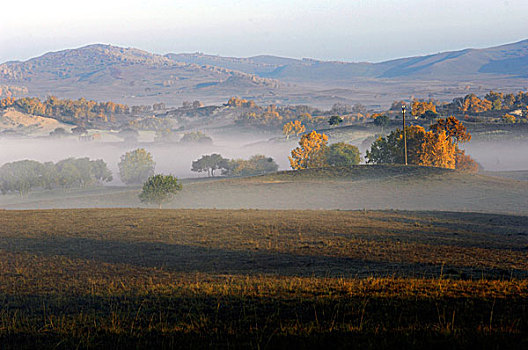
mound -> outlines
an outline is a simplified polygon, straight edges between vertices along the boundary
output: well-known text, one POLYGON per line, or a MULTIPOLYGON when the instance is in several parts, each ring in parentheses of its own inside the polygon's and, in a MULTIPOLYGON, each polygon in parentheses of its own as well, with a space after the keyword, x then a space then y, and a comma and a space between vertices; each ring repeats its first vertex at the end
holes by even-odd
POLYGON ((16 130, 24 132, 38 132, 47 133, 58 127, 62 127, 69 130, 72 127, 55 120, 55 119, 32 115, 27 114, 17 111, 14 108, 10 108, 0 113, 0 130, 16 130))
POLYGON ((335 167, 321 168, 305 169, 294 171, 282 171, 274 174, 262 176, 256 179, 264 179, 292 181, 313 180, 342 180, 347 181, 354 180, 377 179, 400 177, 413 177, 442 176, 454 175, 456 172, 449 169, 409 165, 410 166, 392 165, 358 165, 350 167, 335 167))
MULTIPOLYGON (((234 209, 243 208, 266 209, 341 209, 345 210, 364 209, 435 210, 510 213, 528 215, 528 182, 481 175, 472 175, 444 169, 413 166, 364 166, 347 169, 313 169, 301 171, 290 171, 267 175, 244 178, 188 180, 184 182, 183 190, 164 208, 211 208, 234 209)), ((73 192, 65 193, 61 191, 49 194, 36 193, 24 199, 14 196, 0 196, 0 207, 9 208, 77 208, 100 207, 135 207, 142 206, 138 199, 139 189, 114 189, 108 188, 97 193, 73 192)))

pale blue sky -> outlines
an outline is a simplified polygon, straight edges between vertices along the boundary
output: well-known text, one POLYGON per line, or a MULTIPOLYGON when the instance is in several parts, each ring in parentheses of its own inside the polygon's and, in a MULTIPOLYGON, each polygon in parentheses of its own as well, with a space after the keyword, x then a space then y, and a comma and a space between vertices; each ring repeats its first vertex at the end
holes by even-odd
POLYGON ((410 0, 406 1, 372 0, 347 1, 343 0, 261 0, 257 1, 225 0, 149 0, 93 0, 87 1, 63 0, 15 0, 2 5, 3 16, 0 22, 0 62, 33 57, 46 52, 82 46, 93 43, 106 43, 120 46, 135 47, 157 53, 199 52, 233 56, 249 56, 261 54, 349 61, 375 61, 473 47, 486 47, 517 41, 528 38, 528 0, 410 0))

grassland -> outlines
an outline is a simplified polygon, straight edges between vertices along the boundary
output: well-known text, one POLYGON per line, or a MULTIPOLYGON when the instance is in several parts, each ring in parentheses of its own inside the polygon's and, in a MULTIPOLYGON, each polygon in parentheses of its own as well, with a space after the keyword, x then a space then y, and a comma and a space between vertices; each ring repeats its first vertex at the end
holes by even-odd
MULTIPOLYGON (((254 177, 225 179, 219 178, 206 178, 184 181, 183 191, 177 195, 173 202, 165 204, 165 208, 270 209, 378 209, 464 211, 528 215, 528 182, 494 176, 466 174, 446 169, 412 166, 371 166, 361 165, 350 168, 309 169, 301 171, 285 171, 274 174, 254 177)), ((140 207, 144 205, 138 201, 139 188, 116 188, 110 188, 65 192, 60 190, 53 192, 35 193, 23 199, 15 195, 7 196, 0 196, 0 208, 19 209, 113 207, 140 207)))
POLYGON ((288 347, 377 348, 465 348, 525 348, 528 344, 528 220, 527 216, 452 212, 362 211, 81 209, 68 210, 0 211, 0 343, 3 348, 98 348, 111 346, 115 348, 284 348, 288 347))

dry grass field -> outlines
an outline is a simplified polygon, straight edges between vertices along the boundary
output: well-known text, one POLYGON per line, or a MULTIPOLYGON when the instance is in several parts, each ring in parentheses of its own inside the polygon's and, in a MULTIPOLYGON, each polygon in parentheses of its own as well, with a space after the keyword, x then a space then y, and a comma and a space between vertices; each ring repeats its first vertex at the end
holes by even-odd
MULTIPOLYGON (((360 165, 349 168, 308 169, 300 171, 284 171, 268 175, 243 178, 204 178, 184 181, 182 190, 172 202, 165 204, 164 208, 180 209, 187 208, 238 209, 250 208, 257 209, 340 209, 347 210, 368 209, 429 210, 479 212, 528 215, 528 182, 517 179, 493 176, 468 174, 446 169, 415 166, 389 166, 360 165)), ((0 208, 13 209, 78 208, 109 207, 145 207, 138 199, 139 188, 114 187, 114 188, 89 189, 77 191, 57 191, 34 193, 22 198, 16 195, 0 196, 0 208)))
POLYGON ((520 215, 420 211, 214 210, 79 209, 67 210, 0 211, 0 342, 2 348, 211 348, 316 348, 321 346, 336 348, 527 348, 528 341, 528 217, 520 215))

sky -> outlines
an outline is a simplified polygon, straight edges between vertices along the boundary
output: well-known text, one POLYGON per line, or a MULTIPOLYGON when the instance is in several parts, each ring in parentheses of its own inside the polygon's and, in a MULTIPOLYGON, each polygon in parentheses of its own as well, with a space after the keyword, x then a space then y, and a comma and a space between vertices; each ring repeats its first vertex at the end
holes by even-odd
POLYGON ((0 22, 0 62, 12 60, 25 60, 48 52, 98 43, 137 48, 160 54, 170 53, 195 52, 242 57, 265 54, 299 58, 303 57, 327 60, 358 61, 376 61, 462 49, 488 47, 528 39, 528 0, 522 0, 322 0, 148 0, 94 0, 86 1, 64 0, 8 0, 2 6, 2 18, 0 22))

